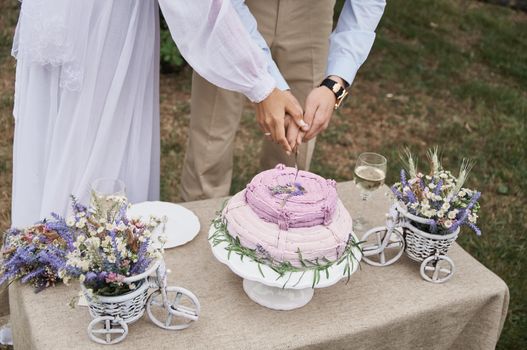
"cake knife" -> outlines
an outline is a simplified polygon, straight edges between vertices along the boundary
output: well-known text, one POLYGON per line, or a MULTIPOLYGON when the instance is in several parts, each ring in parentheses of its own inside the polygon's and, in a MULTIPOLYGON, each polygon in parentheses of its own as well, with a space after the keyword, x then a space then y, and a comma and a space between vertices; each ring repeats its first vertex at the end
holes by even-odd
POLYGON ((298 164, 298 147, 296 147, 295 152, 295 167, 296 171, 295 176, 293 183, 294 184, 296 182, 299 171, 298 164))
MULTIPOLYGON (((295 183, 299 172, 298 163, 298 146, 295 150, 295 170, 296 168, 295 177, 293 182, 293 186, 295 183)), ((291 194, 289 194, 282 200, 281 207, 282 208, 284 207, 287 201, 291 196, 291 194)))

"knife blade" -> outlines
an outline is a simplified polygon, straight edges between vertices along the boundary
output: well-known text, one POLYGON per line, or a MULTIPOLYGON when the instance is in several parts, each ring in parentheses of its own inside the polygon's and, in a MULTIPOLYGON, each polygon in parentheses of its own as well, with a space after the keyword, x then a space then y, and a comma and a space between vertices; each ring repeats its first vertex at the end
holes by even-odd
POLYGON ((298 146, 295 150, 295 167, 296 171, 295 176, 293 183, 295 183, 297 179, 299 171, 298 164, 298 146))

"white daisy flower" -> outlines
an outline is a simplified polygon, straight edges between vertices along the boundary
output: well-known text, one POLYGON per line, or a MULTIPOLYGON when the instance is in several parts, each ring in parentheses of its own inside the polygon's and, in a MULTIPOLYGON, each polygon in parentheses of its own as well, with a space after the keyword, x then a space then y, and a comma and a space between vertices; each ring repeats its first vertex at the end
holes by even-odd
POLYGON ((68 217, 68 219, 66 221, 67 226, 72 227, 75 225, 75 219, 72 217, 68 217))
POLYGON ((450 228, 452 226, 453 222, 450 220, 446 220, 447 221, 444 221, 443 225, 445 226, 443 227, 450 228))
POLYGON ((84 218, 81 219, 74 225, 78 228, 82 228, 84 227, 86 223, 86 219, 84 218))

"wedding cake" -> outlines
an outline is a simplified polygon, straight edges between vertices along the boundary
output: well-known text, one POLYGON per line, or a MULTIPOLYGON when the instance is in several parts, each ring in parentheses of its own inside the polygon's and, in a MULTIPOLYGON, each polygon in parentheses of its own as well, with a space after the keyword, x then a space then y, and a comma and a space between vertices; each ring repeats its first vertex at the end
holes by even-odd
POLYGON ((306 266, 306 262, 316 264, 339 259, 345 252, 352 236, 352 218, 337 196, 335 181, 325 179, 313 173, 302 171, 297 172, 295 168, 279 165, 275 168, 265 171, 255 176, 245 189, 232 197, 222 212, 229 234, 238 240, 242 246, 252 249, 269 260, 280 263, 287 262, 296 267, 306 266))

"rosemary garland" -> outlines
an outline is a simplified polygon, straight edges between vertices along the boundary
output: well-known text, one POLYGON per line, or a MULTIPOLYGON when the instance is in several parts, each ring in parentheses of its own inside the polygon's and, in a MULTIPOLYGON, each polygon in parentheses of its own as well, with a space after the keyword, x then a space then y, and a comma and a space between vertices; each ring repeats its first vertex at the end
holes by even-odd
POLYGON ((292 274, 298 272, 302 273, 299 278, 293 286, 294 287, 300 282, 306 273, 313 273, 312 289, 320 282, 321 274, 325 274, 329 279, 329 268, 335 265, 345 264, 343 275, 348 277, 346 283, 348 283, 355 263, 360 263, 354 253, 354 249, 358 249, 362 252, 360 245, 361 242, 356 241, 352 234, 350 233, 344 252, 341 257, 332 261, 325 258, 313 260, 303 259, 300 249, 297 251, 302 267, 293 266, 290 262, 280 262, 275 260, 259 245, 256 249, 252 249, 242 246, 238 237, 231 236, 228 231, 226 219, 218 212, 212 223, 215 230, 213 234, 210 235, 209 239, 214 247, 223 243, 227 244, 225 248, 228 252, 228 260, 233 252, 239 255, 242 262, 245 256, 257 263, 260 274, 265 278, 261 265, 266 265, 279 275, 276 279, 284 278, 288 275, 282 287, 283 289, 290 281, 292 274))

